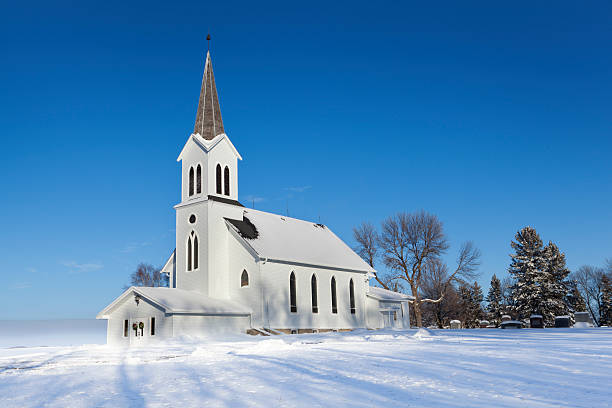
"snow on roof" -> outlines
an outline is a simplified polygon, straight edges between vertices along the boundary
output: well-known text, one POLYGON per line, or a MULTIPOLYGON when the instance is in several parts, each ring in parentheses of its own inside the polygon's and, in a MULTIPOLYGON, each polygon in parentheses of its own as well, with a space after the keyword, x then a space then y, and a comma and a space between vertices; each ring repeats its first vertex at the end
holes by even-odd
POLYGON ((130 295, 138 295, 154 303, 163 308, 166 313, 175 314, 186 313, 208 315, 247 315, 251 313, 251 310, 240 304, 230 300, 211 298, 196 292, 181 289, 160 287, 130 287, 112 303, 99 313, 97 318, 107 318, 113 308, 130 295))
POLYGON ((265 259, 269 261, 280 261, 305 264, 333 268, 372 273, 376 271, 371 267, 325 225, 260 211, 251 209, 244 211, 243 220, 226 219, 229 226, 234 229, 247 245, 251 247, 261 259, 265 259))
POLYGON ((404 301, 414 299, 414 297, 406 294, 395 292, 381 288, 377 287, 370 286, 367 294, 368 296, 376 298, 380 300, 397 301, 404 301))

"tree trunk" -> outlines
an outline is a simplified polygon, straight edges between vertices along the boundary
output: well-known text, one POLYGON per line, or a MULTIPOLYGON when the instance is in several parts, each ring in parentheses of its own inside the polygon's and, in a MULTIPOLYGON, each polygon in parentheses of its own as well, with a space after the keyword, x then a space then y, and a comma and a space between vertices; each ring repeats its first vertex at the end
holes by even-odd
POLYGON ((415 299, 413 303, 416 319, 416 324, 418 328, 422 327, 422 319, 421 302, 418 294, 418 290, 415 286, 411 285, 412 296, 413 295, 415 299))

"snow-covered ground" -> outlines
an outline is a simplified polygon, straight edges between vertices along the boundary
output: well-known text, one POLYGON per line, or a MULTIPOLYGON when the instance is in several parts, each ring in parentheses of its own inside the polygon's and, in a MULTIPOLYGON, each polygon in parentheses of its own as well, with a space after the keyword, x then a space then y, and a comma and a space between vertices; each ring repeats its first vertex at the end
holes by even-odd
POLYGON ((9 348, 2 340, 0 351, 0 407, 209 407, 214 406, 329 407, 603 407, 612 405, 612 329, 529 329, 517 330, 475 329, 453 331, 441 330, 371 331, 266 337, 238 336, 234 338, 199 340, 188 339, 142 348, 120 349, 97 345, 9 348))

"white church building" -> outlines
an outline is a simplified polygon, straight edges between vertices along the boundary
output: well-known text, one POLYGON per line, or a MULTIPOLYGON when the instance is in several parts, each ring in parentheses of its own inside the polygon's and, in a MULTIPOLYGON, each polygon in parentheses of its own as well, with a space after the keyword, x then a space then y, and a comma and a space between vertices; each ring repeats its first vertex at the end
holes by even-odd
POLYGON ((177 160, 181 162, 181 201, 176 206, 176 248, 162 269, 169 277, 169 287, 130 287, 97 315, 97 319, 107 319, 107 343, 112 344, 132 344, 184 335, 205 336, 219 333, 288 334, 351 330, 358 328, 410 327, 409 304, 412 297, 370 286, 368 281, 377 273, 325 225, 246 208, 238 200, 238 161, 243 159, 224 131, 210 54, 207 53, 194 130, 187 140, 177 160))

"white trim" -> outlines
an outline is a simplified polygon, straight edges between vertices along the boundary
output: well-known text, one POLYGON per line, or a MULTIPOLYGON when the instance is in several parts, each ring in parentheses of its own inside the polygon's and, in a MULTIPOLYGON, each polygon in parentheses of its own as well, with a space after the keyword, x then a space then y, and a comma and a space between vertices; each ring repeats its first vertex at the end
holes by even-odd
MULTIPOLYGON (((161 308, 165 313, 172 314, 188 314, 212 316, 247 316, 252 313, 247 311, 210 312, 196 311, 184 309, 172 309, 166 304, 142 292, 139 287, 132 286, 125 291, 97 315, 95 319, 109 319, 113 309, 124 301, 128 296, 138 294, 142 299, 146 299, 153 304, 161 308)), ((158 288, 160 289, 176 291, 181 291, 180 289, 158 288)), ((208 297, 202 295, 203 300, 208 297)), ((183 291, 187 293, 191 291, 183 291)), ((215 299, 213 300, 217 301, 219 300, 215 299)))
POLYGON ((222 180, 223 178, 223 187, 222 191, 224 196, 231 197, 231 170, 229 165, 225 165, 223 169, 222 180), (230 191, 226 192, 226 187, 227 185, 227 190, 230 190, 230 191), (227 171, 227 181, 226 178, 226 169, 227 171))
POLYGON ((188 195, 188 199, 190 199, 195 196, 196 187, 195 178, 195 169, 193 165, 191 165, 187 173, 188 183, 187 188, 188 192, 187 197, 188 195), (193 181, 192 178, 192 171, 193 173, 193 181), (193 187, 193 192, 192 190, 193 187))
POLYGON ((319 278, 316 272, 317 271, 313 271, 310 278, 310 286, 311 292, 310 290, 311 308, 311 314, 319 314, 319 293, 318 295, 319 289, 319 278), (316 287, 315 285, 316 293, 316 298, 317 302, 316 306, 317 308, 317 312, 312 311, 313 307, 312 300, 313 300, 312 295, 312 279, 313 275, 315 277, 315 281, 316 287))
POLYGON ((199 133, 192 133, 189 137, 183 148, 178 156, 177 161, 181 161, 187 145, 190 140, 192 140, 201 148, 207 153, 209 152, 218 144, 223 140, 226 140, 229 145, 231 149, 239 160, 243 160, 241 156, 229 138, 225 133, 220 134, 216 136, 211 140, 207 140, 202 137, 199 133))
POLYGON ((186 272, 195 272, 199 271, 200 261, 199 251, 200 247, 200 242, 197 231, 193 227, 187 235, 186 246, 186 253, 185 251, 186 259, 186 272), (196 268, 195 263, 195 256, 194 241, 192 241, 191 246, 191 253, 192 257, 191 262, 191 269, 189 269, 189 249, 190 245, 189 240, 193 236, 194 240, 197 239, 198 241, 197 252, 198 250, 198 264, 196 268))

